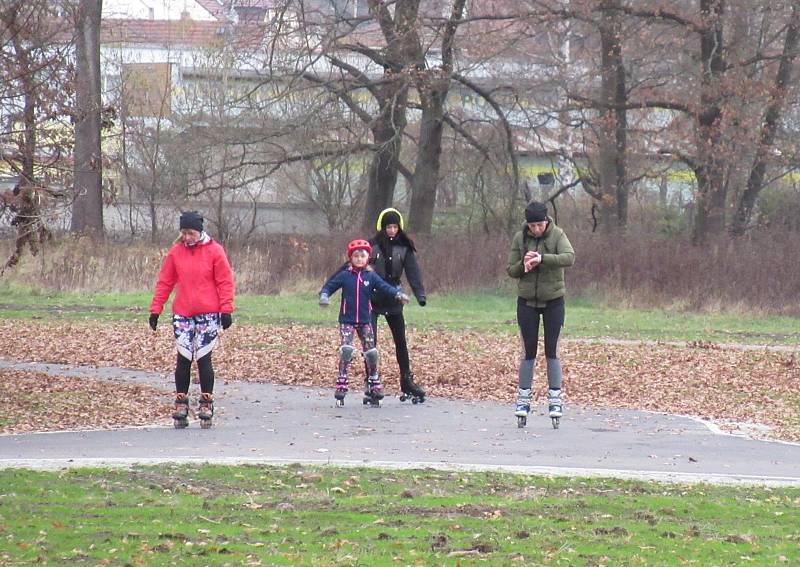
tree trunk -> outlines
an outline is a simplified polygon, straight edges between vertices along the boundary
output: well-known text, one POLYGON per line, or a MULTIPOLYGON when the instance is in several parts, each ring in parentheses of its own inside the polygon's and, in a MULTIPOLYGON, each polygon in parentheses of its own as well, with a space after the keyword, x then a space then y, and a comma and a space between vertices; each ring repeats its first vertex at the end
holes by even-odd
POLYGON ((377 149, 370 164, 368 184, 362 229, 367 233, 374 231, 376 219, 382 210, 391 206, 398 175, 398 166, 403 134, 406 124, 406 106, 408 89, 402 79, 398 78, 381 94, 379 101, 382 110, 372 126, 373 142, 377 149))
POLYGON ((701 172, 698 178, 698 192, 695 213, 695 223, 692 239, 693 244, 700 245, 706 242, 710 236, 722 234, 725 226, 725 213, 726 185, 724 179, 724 160, 721 149, 722 135, 721 127, 722 81, 725 68, 722 18, 724 11, 724 0, 701 0, 701 14, 706 25, 700 34, 701 62, 701 107, 697 117, 698 141, 698 168, 701 172))
POLYGON ((75 195, 72 208, 71 231, 76 232, 90 232, 97 236, 103 235, 101 127, 100 39, 100 31, 102 0, 80 0, 76 25, 76 90, 74 169, 74 191, 75 195))
POLYGON ((621 32, 621 21, 619 13, 614 9, 619 7, 618 0, 609 0, 605 4, 599 27, 601 43, 601 93, 599 167, 601 190, 600 210, 601 214, 601 229, 606 232, 613 232, 627 224, 627 187, 625 177, 625 161, 627 117, 625 107, 627 100, 627 94, 625 88, 625 73, 622 57, 621 32))
POLYGON ((791 76, 799 42, 800 8, 796 3, 793 7, 792 16, 786 34, 781 59, 775 80, 773 93, 769 104, 766 110, 761 130, 760 139, 753 165, 750 172, 746 188, 739 201, 731 229, 731 233, 735 236, 740 236, 745 233, 750 223, 757 198, 763 188, 769 154, 774 142, 779 123, 785 106, 787 90, 791 82, 791 76))
POLYGON ((628 186, 626 161, 627 149, 627 101, 626 73, 622 57, 621 32, 621 26, 619 26, 620 33, 615 38, 614 64, 615 78, 615 152, 616 184, 617 218, 618 227, 623 231, 628 224, 628 186))
POLYGON ((409 216, 409 230, 416 233, 430 234, 432 228, 433 214, 435 208, 442 147, 444 104, 449 88, 449 78, 434 79, 423 87, 424 91, 419 93, 423 108, 420 124, 420 136, 418 145, 409 216))
POLYGON ((417 31, 419 0, 408 0, 396 3, 393 14, 382 0, 368 0, 369 8, 380 28, 386 42, 385 56, 387 61, 383 78, 386 84, 377 88, 376 98, 381 112, 372 125, 373 142, 377 148, 370 165, 369 178, 362 229, 368 233, 374 230, 377 217, 381 211, 392 204, 399 167, 399 160, 403 134, 407 123, 406 114, 408 87, 404 71, 424 60, 417 31))
POLYGON ((22 82, 24 90, 24 148, 22 158, 22 164, 23 184, 35 184, 35 171, 36 137, 36 89, 33 83, 33 74, 25 73, 22 77, 22 82))
POLYGON ((446 102, 452 78, 453 64, 453 50, 458 23, 462 20, 466 0, 454 0, 452 10, 442 37, 442 62, 440 70, 434 69, 425 73, 421 72, 425 60, 419 62, 420 71, 415 74, 418 94, 422 108, 422 115, 420 125, 420 136, 418 144, 409 217, 409 230, 419 233, 429 234, 432 228, 433 216, 436 203, 440 168, 444 125, 444 106, 446 102))

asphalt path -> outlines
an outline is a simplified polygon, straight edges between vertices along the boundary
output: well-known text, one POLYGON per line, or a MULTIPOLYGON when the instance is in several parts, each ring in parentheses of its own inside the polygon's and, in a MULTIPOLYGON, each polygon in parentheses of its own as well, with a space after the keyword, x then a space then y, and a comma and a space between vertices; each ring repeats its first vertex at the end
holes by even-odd
MULTIPOLYGON (((553 429, 541 399, 526 428, 518 429, 511 404, 431 398, 419 406, 388 396, 381 408, 364 407, 358 392, 350 393, 343 408, 335 407, 331 390, 260 383, 219 381, 215 387, 215 427, 203 431, 196 420, 186 429, 174 430, 171 420, 146 427, 0 435, 0 468, 58 469, 68 467, 177 463, 271 464, 303 463, 394 468, 431 468, 453 470, 494 470, 529 474, 579 477, 610 477, 692 483, 785 485, 800 486, 800 444, 756 440, 722 433, 709 424, 693 418, 648 412, 566 405, 559 430, 553 429)), ((0 360, 0 367, 146 384, 162 388, 168 398, 173 387, 169 378, 153 373, 112 368, 74 367, 0 360)), ((135 411, 136 402, 120 400, 120 411, 135 411)), ((195 404, 198 394, 194 384, 190 396, 195 404)))

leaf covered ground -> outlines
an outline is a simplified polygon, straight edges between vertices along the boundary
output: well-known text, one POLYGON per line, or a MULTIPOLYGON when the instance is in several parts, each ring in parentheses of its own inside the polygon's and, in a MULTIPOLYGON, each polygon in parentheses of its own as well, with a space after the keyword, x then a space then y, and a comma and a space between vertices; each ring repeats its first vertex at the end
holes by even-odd
MULTIPOLYGON (((715 421, 724 428, 737 429, 745 422, 767 427, 746 430, 752 435, 800 442, 800 366, 795 352, 731 348, 711 344, 675 345, 589 343, 565 338, 560 345, 567 403, 590 406, 638 409, 690 415, 715 421)), ((79 389, 74 388, 75 380, 7 370, 0 372, 0 405, 17 408, 17 415, 0 419, 0 432, 74 428, 78 425, 104 427, 169 419, 169 397, 154 389, 138 388, 136 392, 122 392, 117 384, 81 379, 79 389), (80 419, 42 420, 34 410, 27 413, 22 409, 40 402, 40 396, 56 394, 61 387, 63 400, 75 396, 78 390, 92 400, 76 412, 80 419), (138 410, 105 417, 104 402, 118 404, 118 399, 134 400, 138 410)), ((120 367, 156 371, 171 376, 175 354, 170 327, 161 326, 155 335, 140 322, 61 321, 0 320, 0 351, 13 360, 120 367)), ((413 368, 418 380, 432 396, 510 402, 514 399, 520 344, 510 335, 483 334, 470 331, 408 331, 413 368)), ((332 388, 336 372, 338 336, 335 327, 285 326, 235 326, 225 333, 214 355, 216 378, 332 388)), ((398 373, 387 327, 379 329, 383 376, 389 394, 398 391, 398 373)), ((540 354, 534 387, 540 401, 546 388, 543 361, 540 354)), ((363 370, 357 362, 350 377, 360 382, 363 370)))

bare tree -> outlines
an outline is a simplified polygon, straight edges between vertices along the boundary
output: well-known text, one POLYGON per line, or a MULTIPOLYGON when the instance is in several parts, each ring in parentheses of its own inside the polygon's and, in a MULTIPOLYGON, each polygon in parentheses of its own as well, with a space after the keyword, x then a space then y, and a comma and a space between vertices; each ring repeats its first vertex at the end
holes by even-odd
POLYGON ((732 235, 742 236, 750 223, 754 207, 758 196, 765 186, 767 168, 775 151, 774 145, 778 128, 786 103, 795 61, 798 55, 798 44, 800 40, 800 6, 796 2, 792 7, 791 17, 787 25, 783 47, 773 86, 761 125, 758 144, 748 178, 746 188, 739 199, 731 228, 732 235))
POLYGON ((47 207, 53 204, 52 197, 62 196, 61 191, 52 185, 64 182, 60 168, 63 164, 63 156, 69 152, 69 144, 61 141, 56 131, 66 103, 66 71, 65 38, 59 36, 58 6, 43 1, 31 2, 14 1, 4 3, 0 11, 2 46, 0 50, 0 66, 5 80, 0 84, 0 117, 3 131, 2 160, 20 178, 14 189, 0 199, 0 205, 13 213, 11 224, 16 227, 17 236, 14 249, 3 269, 17 265, 26 244, 35 256, 41 243, 52 237, 44 218, 47 207), (49 135, 43 136, 39 131, 49 128, 49 135))

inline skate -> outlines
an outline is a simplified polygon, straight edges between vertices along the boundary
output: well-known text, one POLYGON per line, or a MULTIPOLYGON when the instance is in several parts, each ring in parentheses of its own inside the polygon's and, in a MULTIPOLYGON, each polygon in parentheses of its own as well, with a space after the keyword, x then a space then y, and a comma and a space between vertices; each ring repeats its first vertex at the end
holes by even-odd
POLYGON ((530 412, 531 394, 531 389, 522 389, 518 389, 518 394, 516 402, 515 415, 517 418, 517 422, 518 428, 524 428, 527 424, 527 417, 530 412))
POLYGON ((548 389, 548 412, 551 419, 553 428, 558 430, 560 423, 560 419, 563 415, 563 410, 561 394, 561 389, 548 389))
POLYGON ((403 402, 410 398, 413 404, 424 403, 426 395, 426 393, 424 389, 414 382, 414 376, 412 373, 402 374, 400 383, 401 389, 400 401, 403 402))
POLYGON ((376 407, 380 407, 384 396, 380 376, 375 374, 368 377, 368 378, 365 382, 364 396, 362 401, 364 406, 376 407))
POLYGON ((188 427, 189 403, 187 395, 182 393, 177 393, 175 398, 174 407, 174 411, 172 415, 175 429, 182 429, 188 427))
POLYGON ((198 405, 198 411, 197 416, 200 420, 201 429, 208 429, 212 427, 212 420, 214 413, 213 396, 208 393, 202 393, 198 405))

